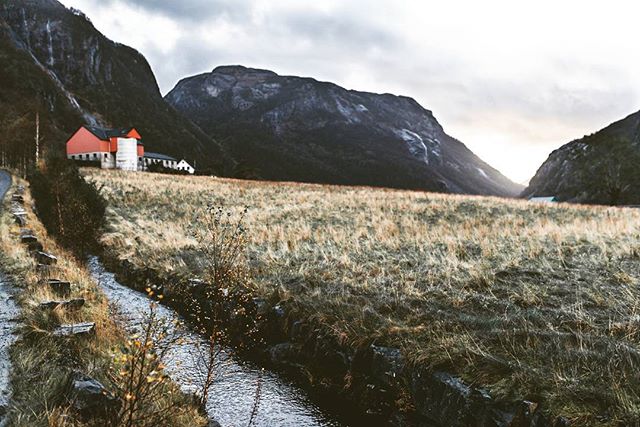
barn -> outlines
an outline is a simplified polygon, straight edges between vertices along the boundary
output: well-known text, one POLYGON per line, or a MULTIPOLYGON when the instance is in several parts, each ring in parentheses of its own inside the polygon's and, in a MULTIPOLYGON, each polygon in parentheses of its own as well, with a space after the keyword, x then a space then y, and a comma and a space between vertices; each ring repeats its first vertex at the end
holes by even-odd
POLYGON ((135 128, 106 129, 92 126, 83 126, 75 132, 66 144, 67 158, 78 161, 97 163, 104 169, 119 169, 133 171, 144 170, 144 148, 140 135, 135 128))
POLYGON ((81 126, 66 143, 67 158, 85 164, 89 164, 101 167, 103 169, 118 169, 132 171, 147 171, 153 164, 164 168, 185 171, 192 174, 196 171, 184 160, 179 161, 172 157, 159 153, 145 152, 141 136, 135 128, 126 128, 108 129, 91 126, 81 126))

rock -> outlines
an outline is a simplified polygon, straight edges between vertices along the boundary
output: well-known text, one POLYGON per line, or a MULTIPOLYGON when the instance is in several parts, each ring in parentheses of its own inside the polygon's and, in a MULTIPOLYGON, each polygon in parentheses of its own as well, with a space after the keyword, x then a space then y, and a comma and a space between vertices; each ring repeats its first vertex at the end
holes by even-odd
POLYGON ((84 421, 98 418, 107 420, 111 420, 115 419, 122 403, 98 381, 79 372, 75 372, 71 377, 68 388, 67 395, 72 407, 80 416, 84 421))
POLYGON ((267 315, 269 308, 267 301, 264 298, 254 297, 253 300, 252 299, 257 314, 261 316, 267 315))
POLYGON ((36 251, 34 257, 35 255, 36 260, 41 264, 48 265, 53 265, 57 263, 57 257, 51 254, 41 251, 36 251))
POLYGON ((516 409, 513 418, 508 427, 528 427, 532 425, 533 420, 538 404, 534 402, 528 401, 520 401, 516 409))
POLYGON ((46 282, 54 292, 60 295, 69 295, 71 291, 71 283, 67 281, 61 281, 57 279, 50 279, 46 282))
POLYGON ((17 225, 24 227, 27 223, 25 216, 19 215, 14 215, 14 219, 17 225))
POLYGON ((553 427, 567 427, 571 426, 571 422, 566 418, 561 416, 556 418, 553 424, 553 427))
POLYGON ((394 348, 371 345, 372 356, 371 365, 371 375, 382 384, 388 385, 394 381, 401 373, 404 367, 405 362, 400 350, 396 348, 394 348))
POLYGON ((36 236, 31 234, 24 234, 26 235, 21 235, 20 240, 21 238, 21 243, 25 244, 36 243, 38 242, 38 240, 36 236))
POLYGON ((300 346, 287 342, 283 343, 277 344, 269 348, 269 352, 270 358, 272 363, 277 364, 281 364, 294 363, 298 361, 300 352, 300 346))
POLYGON ((85 323, 71 324, 61 325, 52 332, 54 336, 62 337, 81 336, 90 335, 95 332, 95 323, 91 322, 87 322, 85 323))
POLYGON ((36 241, 35 242, 31 242, 27 244, 27 248, 29 252, 34 252, 43 251, 44 249, 43 245, 40 242, 36 241))

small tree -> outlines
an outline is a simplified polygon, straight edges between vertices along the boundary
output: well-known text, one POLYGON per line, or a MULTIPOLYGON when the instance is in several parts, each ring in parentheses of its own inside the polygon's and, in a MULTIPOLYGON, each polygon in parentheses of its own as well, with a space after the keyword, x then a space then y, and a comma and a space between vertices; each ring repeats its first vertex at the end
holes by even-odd
POLYGON ((208 401, 210 390, 218 373, 218 363, 221 350, 220 342, 226 338, 226 327, 215 307, 221 308, 240 290, 242 295, 248 281, 244 259, 246 244, 246 231, 244 224, 247 208, 236 214, 220 206, 209 205, 195 216, 191 233, 198 243, 197 249, 201 256, 204 280, 202 293, 196 296, 190 295, 191 307, 199 321, 200 332, 208 338, 196 345, 195 362, 199 376, 199 390, 197 394, 204 407, 208 401))

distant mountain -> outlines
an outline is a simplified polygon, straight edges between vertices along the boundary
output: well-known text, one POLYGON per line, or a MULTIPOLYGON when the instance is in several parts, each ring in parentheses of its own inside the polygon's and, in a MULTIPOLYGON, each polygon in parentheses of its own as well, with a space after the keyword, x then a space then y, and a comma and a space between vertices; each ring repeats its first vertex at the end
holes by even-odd
POLYGON ((223 145, 239 163, 243 173, 271 180, 285 180, 341 184, 356 184, 460 193, 485 194, 509 196, 518 194, 523 188, 513 183, 475 155, 462 143, 446 134, 432 113, 410 98, 386 94, 382 95, 348 90, 331 83, 320 82, 313 79, 278 75, 274 72, 235 66, 222 66, 209 73, 183 79, 164 99, 223 145))
POLYGON ((32 135, 35 111, 42 114, 43 133, 47 147, 62 147, 67 137, 82 124, 122 127, 134 126, 139 130, 148 149, 190 159, 197 158, 202 166, 220 166, 224 161, 224 155, 219 145, 192 123, 178 113, 163 100, 150 66, 142 55, 133 49, 111 41, 98 32, 88 19, 78 11, 69 10, 55 0, 4 0, 0 5, 0 113, 0 124, 6 136, 8 129, 17 129, 26 135, 32 135))
POLYGON ((554 196, 561 201, 602 204, 640 204, 640 112, 636 112, 622 120, 614 123, 596 133, 571 142, 554 151, 539 169, 522 195, 526 197, 535 196, 554 196))

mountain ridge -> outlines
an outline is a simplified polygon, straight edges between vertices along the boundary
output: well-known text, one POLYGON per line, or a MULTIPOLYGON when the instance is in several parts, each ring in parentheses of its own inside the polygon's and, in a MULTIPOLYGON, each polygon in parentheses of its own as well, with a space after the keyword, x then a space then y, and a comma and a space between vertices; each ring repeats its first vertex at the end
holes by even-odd
POLYGON ((177 110, 197 124, 214 139, 220 140, 224 147, 257 175, 265 179, 276 180, 383 186, 448 192, 513 196, 522 189, 471 152, 464 144, 447 134, 432 113, 410 97, 345 89, 334 83, 319 81, 310 77, 282 76, 272 71, 238 65, 222 65, 209 72, 181 79, 164 98, 177 110))
POLYGON ((554 150, 540 167, 528 186, 522 193, 522 197, 541 196, 555 196, 557 200, 570 202, 617 205, 622 204, 640 204, 640 110, 605 127, 599 131, 571 141, 554 150))
MULTIPOLYGON (((220 170, 229 159, 218 144, 205 134, 200 129, 169 106, 163 99, 151 67, 142 54, 131 47, 112 41, 97 30, 85 15, 74 9, 68 9, 56 0, 6 0, 0 8, 0 19, 4 23, 5 57, 11 57, 21 52, 33 59, 32 67, 22 62, 21 69, 39 68, 46 73, 57 88, 58 96, 67 99, 68 106, 81 116, 70 119, 57 117, 57 110, 48 105, 40 105, 38 110, 46 110, 51 119, 49 134, 56 134, 47 145, 60 147, 75 129, 84 124, 116 127, 133 126, 139 130, 146 145, 152 150, 165 152, 176 157, 198 158, 202 165, 220 170), (10 51, 9 42, 13 45, 10 51)), ((42 102, 38 95, 40 88, 34 87, 22 92, 22 98, 30 100, 37 104, 42 102)))

